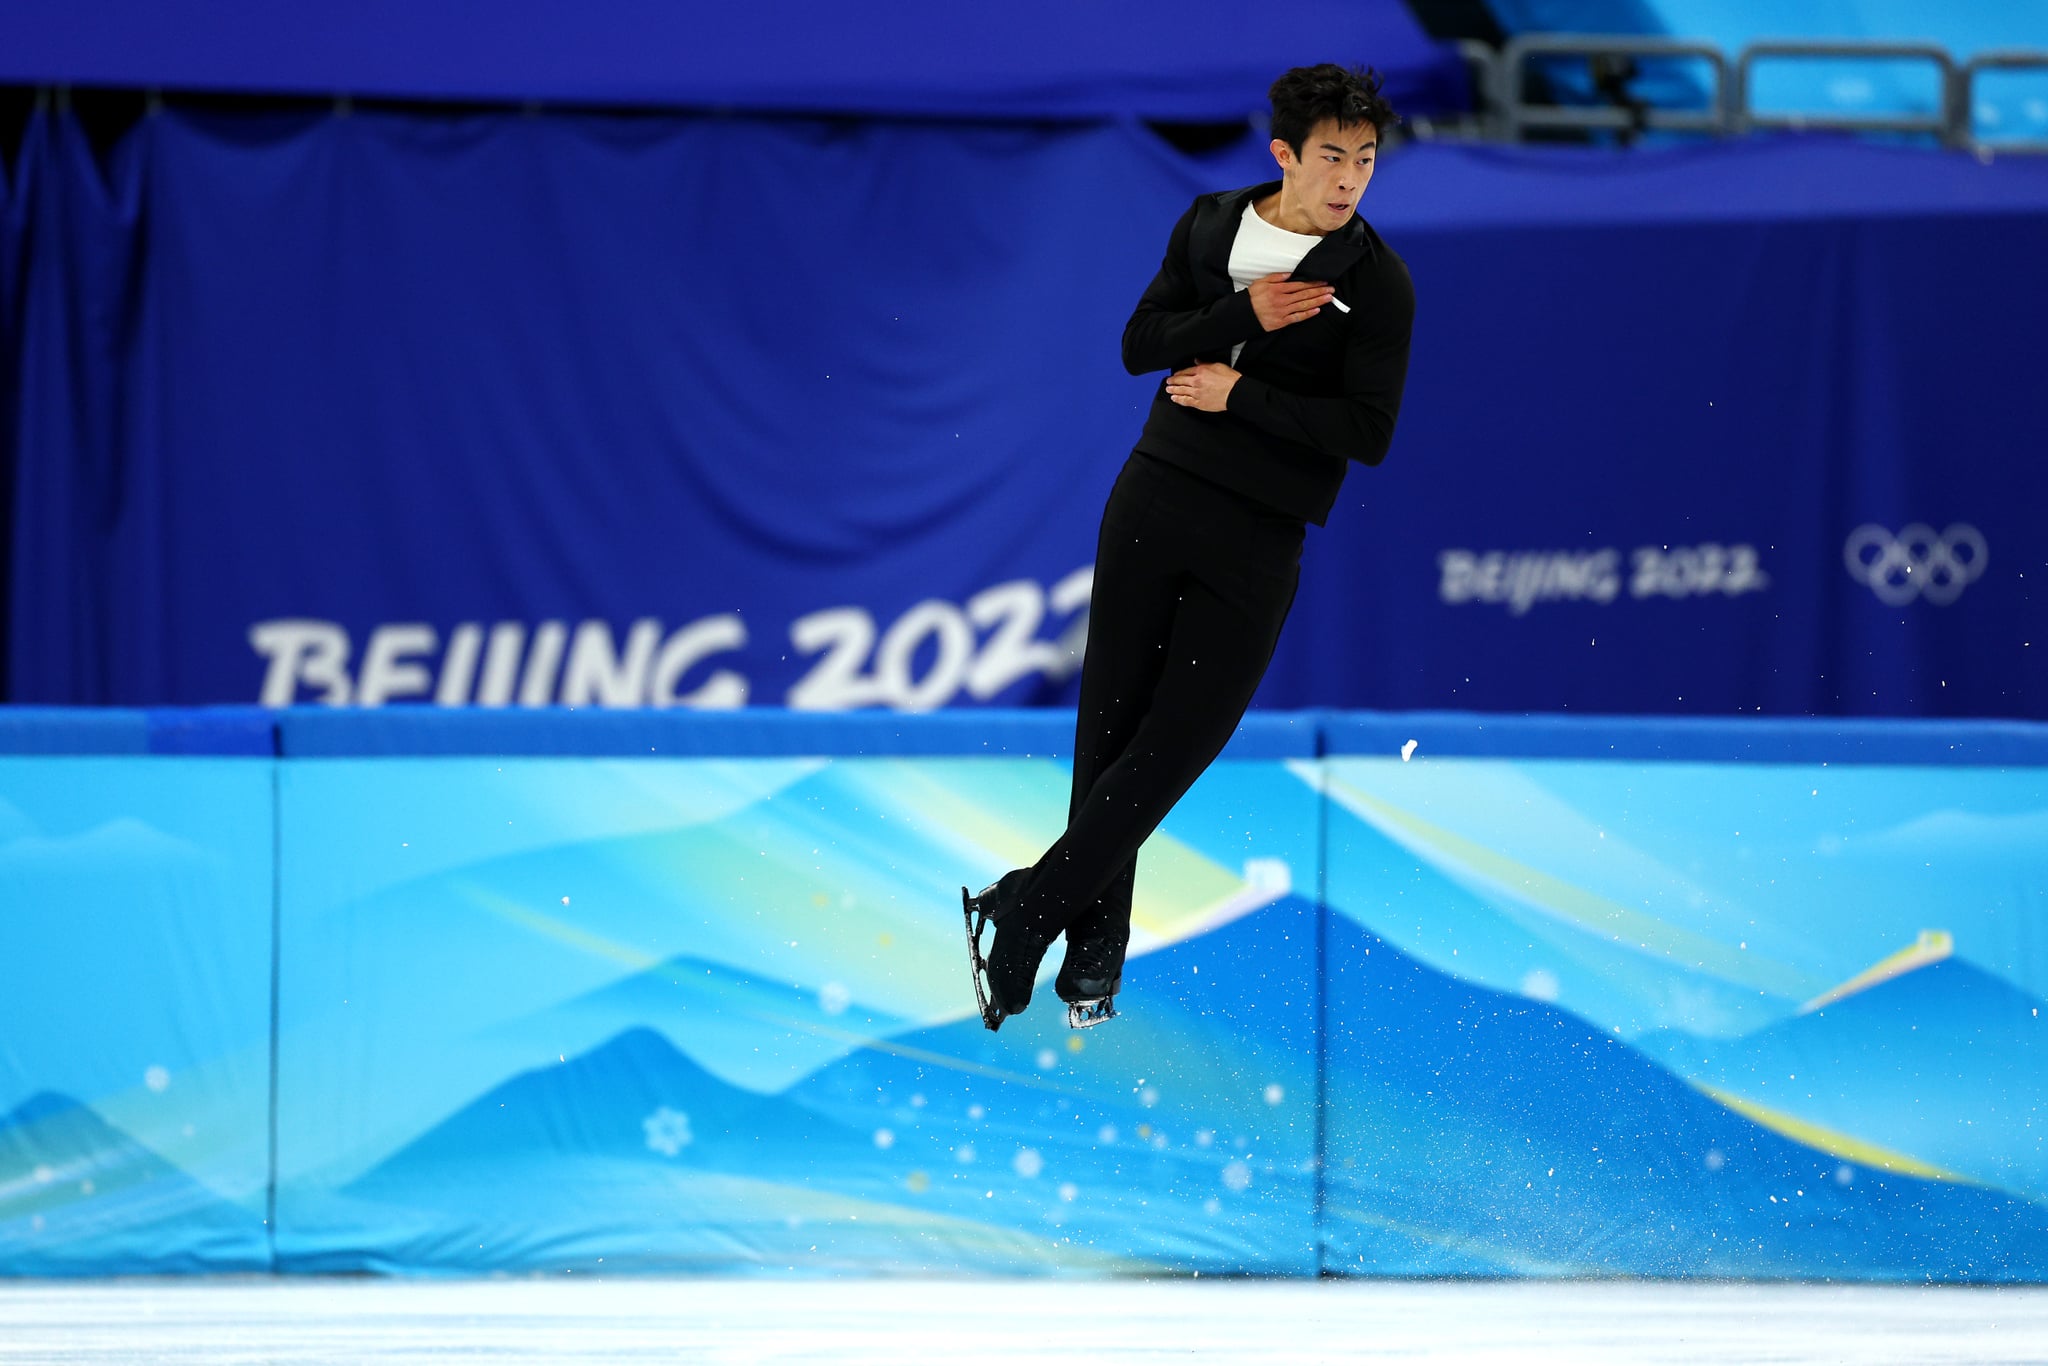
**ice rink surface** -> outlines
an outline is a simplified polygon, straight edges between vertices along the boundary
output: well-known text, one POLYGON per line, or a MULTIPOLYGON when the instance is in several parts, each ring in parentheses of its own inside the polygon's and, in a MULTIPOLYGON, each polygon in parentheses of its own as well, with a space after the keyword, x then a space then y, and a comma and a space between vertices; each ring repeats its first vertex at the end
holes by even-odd
POLYGON ((1589 1282, 1554 1283, 1217 1281, 579 1280, 264 1280, 0 1283, 0 1363, 261 1363, 467 1362, 912 1363, 1330 1362, 1355 1361, 1566 1363, 2048 1363, 2048 1289, 1589 1282))

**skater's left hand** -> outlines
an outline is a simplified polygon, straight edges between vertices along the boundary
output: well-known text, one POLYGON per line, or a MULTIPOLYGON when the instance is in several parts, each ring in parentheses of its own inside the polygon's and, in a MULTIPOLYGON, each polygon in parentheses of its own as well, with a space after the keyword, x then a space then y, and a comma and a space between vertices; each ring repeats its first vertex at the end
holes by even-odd
POLYGON ((1204 363, 1173 372, 1166 381, 1166 391, 1169 398, 1177 404, 1209 412, 1225 412, 1230 391, 1240 376, 1234 369, 1219 363, 1204 363))

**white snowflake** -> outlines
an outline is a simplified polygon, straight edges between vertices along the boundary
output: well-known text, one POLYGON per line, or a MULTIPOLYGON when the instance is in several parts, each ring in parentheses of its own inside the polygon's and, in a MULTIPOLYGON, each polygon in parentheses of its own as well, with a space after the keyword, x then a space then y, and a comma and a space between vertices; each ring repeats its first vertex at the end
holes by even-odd
POLYGON ((648 1149, 673 1158, 694 1141, 688 1114, 662 1105, 642 1120, 648 1149))
POLYGON ((1265 1086, 1263 1093, 1263 1099, 1268 1106, 1278 1106, 1284 1101, 1285 1095, 1284 1088, 1276 1083, 1265 1086))
POLYGON ((1224 1185, 1233 1192, 1241 1192, 1247 1189, 1251 1183, 1253 1174, 1250 1165, 1242 1160, 1234 1160, 1224 1167, 1221 1174, 1224 1185))
POLYGON ((1293 889, 1291 866, 1284 859, 1269 857, 1246 859, 1243 865, 1243 880, 1252 891, 1268 896, 1275 897, 1286 895, 1293 889))
POLYGON ((159 1065, 152 1065, 145 1071, 144 1082, 149 1090, 156 1093, 163 1093, 170 1085, 170 1074, 167 1069, 159 1065))
POLYGON ((1027 1147, 1019 1150, 1013 1161, 1013 1168, 1019 1176, 1028 1179, 1036 1178, 1043 1169, 1043 1158, 1035 1149, 1027 1147))
POLYGON ((836 1016, 844 1013, 851 1003, 852 994, 849 988, 839 982, 827 982, 821 988, 818 995, 819 1008, 826 1014, 836 1016))

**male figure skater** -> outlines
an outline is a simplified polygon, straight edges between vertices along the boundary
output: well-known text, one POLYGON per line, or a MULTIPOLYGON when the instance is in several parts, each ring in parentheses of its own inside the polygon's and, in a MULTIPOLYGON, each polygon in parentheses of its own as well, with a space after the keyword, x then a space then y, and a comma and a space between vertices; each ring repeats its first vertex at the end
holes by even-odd
POLYGON ((1272 85, 1271 151, 1282 173, 1279 181, 1199 197, 1173 228, 1162 265, 1125 326, 1122 358, 1131 374, 1168 369, 1135 449, 1111 490, 1100 529, 1079 705, 1069 826, 1040 860, 963 899, 976 996, 990 1031, 1028 1005, 1041 959, 1063 932, 1068 946, 1055 986, 1075 1028, 1111 1019, 1127 944, 1138 849, 1229 740, 1267 667, 1296 591, 1306 523, 1324 524, 1351 461, 1376 466, 1388 451, 1405 379, 1414 299, 1406 266, 1355 212, 1371 177, 1380 134, 1395 118, 1376 75, 1327 64, 1290 70, 1272 85), (993 924, 993 942, 984 958, 981 931, 993 924))

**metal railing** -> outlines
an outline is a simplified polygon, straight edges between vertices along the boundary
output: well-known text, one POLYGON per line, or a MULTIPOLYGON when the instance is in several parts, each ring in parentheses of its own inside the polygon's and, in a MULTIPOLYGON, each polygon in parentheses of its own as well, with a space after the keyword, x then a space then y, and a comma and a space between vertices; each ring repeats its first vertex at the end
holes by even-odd
POLYGON ((1706 42, 1656 37, 1561 34, 1538 34, 1516 37, 1503 48, 1496 69, 1494 90, 1516 140, 1530 129, 1609 130, 1627 132, 1650 130, 1725 133, 1728 60, 1719 48, 1706 42), (1531 104, 1526 98, 1527 61, 1532 56, 1583 56, 1595 61, 1604 58, 1676 58, 1706 62, 1714 74, 1708 106, 1702 109, 1673 109, 1638 103, 1628 106, 1531 104))
POLYGON ((1966 140, 1958 116, 1957 66, 1946 50, 1934 45, 1910 43, 1812 41, 1808 42, 1772 41, 1747 45, 1737 61, 1728 107, 1733 133, 1740 134, 1756 129, 1801 129, 1932 134, 1952 147, 1966 140), (1916 60, 1933 64, 1940 78, 1938 108, 1934 113, 1853 114, 1834 111, 1765 112, 1753 109, 1754 69, 1758 62, 1784 59, 1871 60, 1887 61, 1916 60))
POLYGON ((1435 125, 1425 136, 1476 136, 1493 140, 1520 141, 1532 133, 1608 131, 1626 136, 1649 130, 1736 137, 1754 130, 1839 130, 1930 135, 1946 146, 1987 151, 2048 152, 2048 132, 2035 139, 1989 141, 1978 136, 1974 116, 1977 80, 1987 70, 2048 70, 2048 50, 1989 50, 1959 65, 1948 51, 1933 44, 1838 40, 1758 42, 1744 47, 1732 61, 1719 47, 1703 41, 1633 35, 1534 34, 1517 37, 1498 50, 1474 41, 1459 42, 1458 51, 1471 70, 1480 108, 1472 119, 1435 125), (1754 105, 1757 64, 1783 60, 1921 62, 1933 68, 1939 91, 1936 110, 1861 114, 1835 110, 1758 110, 1754 105), (1673 108, 1628 98, 1604 105, 1537 103, 1528 99, 1527 80, 1530 60, 1561 57, 1633 63, 1639 59, 1703 63, 1712 76, 1705 106, 1673 108))

